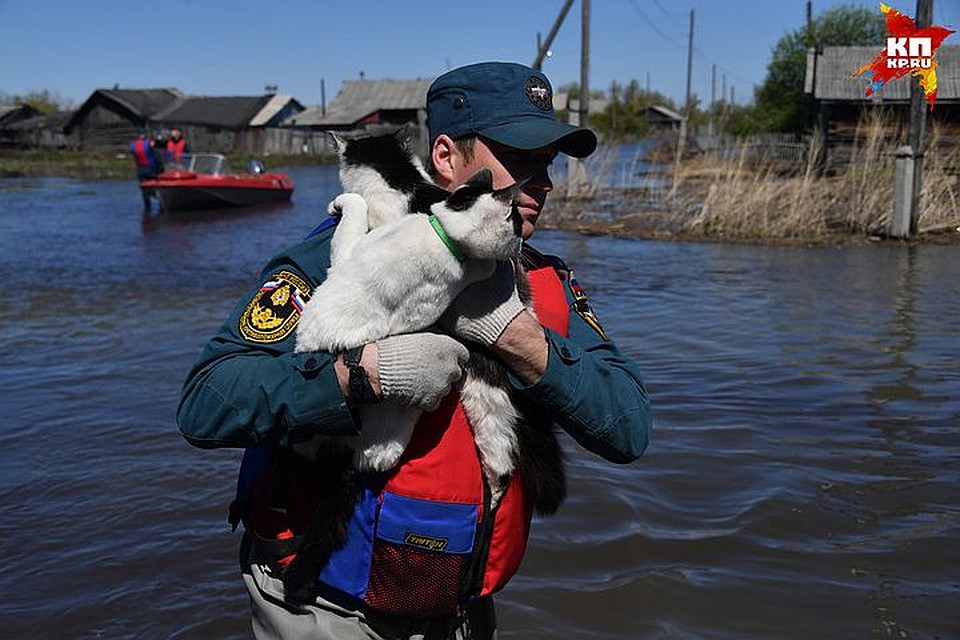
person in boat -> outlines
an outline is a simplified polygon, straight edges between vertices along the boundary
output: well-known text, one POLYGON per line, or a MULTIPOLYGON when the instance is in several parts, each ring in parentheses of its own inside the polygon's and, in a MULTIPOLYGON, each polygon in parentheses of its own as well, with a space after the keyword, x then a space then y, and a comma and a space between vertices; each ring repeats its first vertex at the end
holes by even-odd
MULTIPOLYGON (((637 364, 620 352, 601 327, 572 271, 561 260, 530 251, 530 275, 539 321, 519 304, 513 272, 499 268, 490 279, 468 286, 447 312, 450 333, 419 333, 389 337, 365 346, 359 355, 294 351, 296 325, 303 302, 326 276, 333 228, 325 223, 303 241, 275 257, 214 338, 206 346, 184 383, 177 415, 180 432, 190 444, 203 448, 246 447, 230 521, 244 523, 240 569, 251 600, 253 632, 257 638, 494 638, 496 627, 492 594, 503 587, 520 566, 532 518, 523 483, 514 476, 494 504, 453 384, 459 378, 465 353, 457 339, 478 342, 506 364, 517 403, 526 412, 549 416, 583 447, 609 461, 624 464, 636 460, 646 448, 652 426, 650 404, 637 364), (342 544, 316 573, 315 589, 306 599, 285 592, 281 577, 323 493, 336 490, 329 472, 291 456, 290 444, 317 435, 351 435, 362 430, 352 409, 364 402, 404 404, 425 409, 403 458, 395 469, 368 477, 342 544), (389 538, 384 531, 407 533, 389 538)), ((527 179, 517 201, 525 240, 531 236, 552 185, 547 169, 558 153, 584 158, 596 149, 594 132, 556 121, 549 80, 540 72, 516 63, 490 62, 453 69, 435 80, 428 91, 429 164, 436 184, 451 190, 485 167, 492 171, 496 189, 527 179)))
POLYGON ((182 136, 181 130, 175 128, 171 130, 169 139, 165 144, 167 164, 182 166, 186 160, 186 156, 190 153, 190 147, 182 136))
MULTIPOLYGON (((130 143, 130 151, 135 163, 138 182, 154 179, 162 170, 162 165, 157 157, 154 141, 148 136, 145 128, 141 127, 137 129, 136 138, 130 143)), ((151 208, 149 191, 141 189, 144 207, 144 211, 150 212, 151 208)))

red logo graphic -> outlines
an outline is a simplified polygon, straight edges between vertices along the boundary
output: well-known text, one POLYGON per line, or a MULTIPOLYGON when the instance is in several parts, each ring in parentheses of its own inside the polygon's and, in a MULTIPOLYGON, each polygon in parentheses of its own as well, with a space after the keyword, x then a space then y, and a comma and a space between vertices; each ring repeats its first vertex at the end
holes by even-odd
POLYGON ((912 18, 880 3, 881 10, 885 16, 886 25, 889 36, 886 41, 886 48, 876 55, 871 62, 859 68, 854 76, 864 75, 870 83, 865 92, 868 97, 889 81, 909 75, 919 76, 919 84, 932 110, 936 99, 937 91, 936 63, 934 56, 937 49, 945 39, 956 31, 937 26, 918 28, 912 18))

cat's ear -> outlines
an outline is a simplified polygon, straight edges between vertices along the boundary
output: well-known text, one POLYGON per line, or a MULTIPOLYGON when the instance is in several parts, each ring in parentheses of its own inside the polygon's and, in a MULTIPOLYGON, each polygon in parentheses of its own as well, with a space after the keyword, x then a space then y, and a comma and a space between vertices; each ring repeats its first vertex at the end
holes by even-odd
POLYGON ((499 201, 506 204, 512 203, 520 192, 531 179, 527 177, 503 189, 498 190, 493 193, 494 198, 499 201))
POLYGON ((395 138, 398 144, 404 149, 410 149, 413 141, 413 129, 409 124, 405 124, 394 133, 395 138))
POLYGON ((493 191, 493 181, 492 172, 487 168, 482 168, 469 178, 465 184, 481 191, 493 191))
POLYGON ((492 192, 492 172, 486 168, 481 169, 465 182, 454 190, 445 201, 446 208, 453 211, 464 211, 472 207, 479 197, 484 194, 492 192))
POLYGON ((338 155, 342 155, 346 147, 346 140, 338 134, 332 131, 327 131, 327 134, 332 138, 337 149, 338 155))

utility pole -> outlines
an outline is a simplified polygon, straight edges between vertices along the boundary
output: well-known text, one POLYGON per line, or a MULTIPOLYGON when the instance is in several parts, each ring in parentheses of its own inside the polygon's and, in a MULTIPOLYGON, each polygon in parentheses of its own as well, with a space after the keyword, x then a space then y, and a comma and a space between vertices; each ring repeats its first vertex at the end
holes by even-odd
MULTIPOLYGON (((907 145, 896 150, 894 210, 890 232, 892 237, 903 237, 915 235, 918 229, 918 222, 924 151, 923 146, 926 112, 923 92, 919 85, 919 78, 911 76, 910 113, 907 145)), ((919 28, 931 26, 933 11, 933 0, 917 0, 915 25, 919 28)))
POLYGON ((692 72, 693 37, 694 29, 694 10, 691 9, 690 14, 687 60, 686 93, 684 106, 674 163, 673 182, 670 195, 674 196, 679 185, 679 173, 682 155, 684 150, 686 139, 689 134, 689 123, 692 110, 691 88, 692 72))
POLYGON ((589 109, 590 92, 589 89, 589 65, 590 43, 589 31, 590 23, 590 0, 581 0, 582 10, 582 30, 580 88, 581 92, 580 109, 581 116, 580 121, 580 126, 586 126, 589 109))
POLYGON ((691 8, 690 15, 688 41, 687 64, 685 107, 685 119, 689 120, 692 105, 691 100, 692 61, 693 49, 694 21, 694 11, 691 8))
MULTIPOLYGON (((580 81, 580 97, 576 120, 573 124, 577 126, 586 126, 589 110, 589 55, 590 41, 589 37, 590 21, 590 0, 581 0, 581 58, 580 81)), ((589 187, 588 180, 584 166, 578 159, 570 157, 568 161, 568 195, 578 196, 585 195, 589 187)))
POLYGON ((326 111, 325 88, 325 84, 324 79, 321 79, 320 86, 321 109, 321 113, 322 117, 326 117, 326 111))
POLYGON ((716 94, 716 64, 714 63, 711 67, 711 86, 710 109, 710 113, 708 129, 708 133, 711 138, 714 134, 714 125, 716 94))
POLYGON ((547 36, 545 41, 540 45, 538 33, 538 52, 534 62, 531 66, 536 70, 541 70, 543 60, 551 46, 554 39, 567 14, 573 3, 573 0, 566 0, 559 14, 547 36))

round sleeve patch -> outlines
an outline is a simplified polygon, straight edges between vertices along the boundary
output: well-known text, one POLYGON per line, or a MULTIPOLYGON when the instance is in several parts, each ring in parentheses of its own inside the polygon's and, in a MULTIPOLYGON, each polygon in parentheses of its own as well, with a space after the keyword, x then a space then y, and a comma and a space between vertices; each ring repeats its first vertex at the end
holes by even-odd
POLYGON ((309 286, 301 277, 287 270, 281 270, 262 284, 259 290, 247 305, 240 317, 239 324, 239 331, 242 337, 252 342, 261 343, 276 343, 288 337, 296 327, 306 303, 310 299, 311 290, 309 286))

